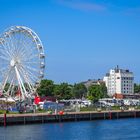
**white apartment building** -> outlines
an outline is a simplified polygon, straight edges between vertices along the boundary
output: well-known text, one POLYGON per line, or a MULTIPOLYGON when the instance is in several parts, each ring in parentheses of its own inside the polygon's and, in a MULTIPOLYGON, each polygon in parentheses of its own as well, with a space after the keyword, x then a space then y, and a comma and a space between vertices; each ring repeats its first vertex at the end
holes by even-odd
POLYGON ((103 80, 105 83, 108 91, 108 95, 111 96, 112 96, 117 93, 118 94, 133 94, 134 92, 134 77, 133 72, 131 72, 128 70, 119 69, 118 65, 115 69, 111 69, 109 73, 107 73, 105 77, 104 76, 103 80))

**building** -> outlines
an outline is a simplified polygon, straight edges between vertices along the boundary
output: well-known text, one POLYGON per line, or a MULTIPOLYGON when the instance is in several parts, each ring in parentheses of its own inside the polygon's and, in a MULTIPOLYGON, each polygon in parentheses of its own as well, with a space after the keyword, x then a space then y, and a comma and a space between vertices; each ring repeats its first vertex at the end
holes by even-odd
POLYGON ((105 82, 101 79, 96 79, 98 80, 94 79, 89 79, 86 81, 82 82, 82 85, 83 83, 86 87, 87 88, 88 88, 93 85, 100 85, 105 82))
POLYGON ((109 73, 107 73, 105 77, 104 76, 103 80, 105 83, 108 91, 108 95, 111 96, 113 96, 115 94, 124 94, 122 95, 129 94, 133 94, 134 92, 134 77, 133 73, 128 70, 120 69, 119 69, 118 65, 115 69, 111 69, 109 73))

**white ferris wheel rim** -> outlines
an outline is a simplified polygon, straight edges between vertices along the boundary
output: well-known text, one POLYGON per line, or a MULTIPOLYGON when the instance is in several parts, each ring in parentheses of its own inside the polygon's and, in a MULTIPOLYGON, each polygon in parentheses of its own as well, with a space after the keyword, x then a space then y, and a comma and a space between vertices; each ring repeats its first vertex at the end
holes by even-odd
POLYGON ((43 46, 41 41, 37 34, 34 31, 27 27, 23 26, 13 26, 9 28, 1 35, 0 40, 0 67, 2 67, 0 71, 1 75, 0 79, 1 85, 0 89, 2 94, 6 96, 11 96, 15 97, 15 88, 19 88, 21 96, 19 96, 19 100, 23 100, 26 98, 31 98, 31 96, 35 94, 37 86, 35 85, 39 85, 41 80, 42 79, 44 75, 45 61, 45 55, 43 46), (9 84, 7 90, 5 90, 7 85, 8 84, 9 84))

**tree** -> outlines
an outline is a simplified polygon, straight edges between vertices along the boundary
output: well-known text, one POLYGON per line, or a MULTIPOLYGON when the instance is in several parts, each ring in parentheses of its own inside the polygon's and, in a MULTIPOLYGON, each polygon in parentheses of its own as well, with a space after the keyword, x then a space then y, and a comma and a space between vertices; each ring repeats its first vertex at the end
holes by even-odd
POLYGON ((45 79, 41 81, 40 86, 37 91, 39 95, 44 96, 53 96, 54 84, 55 83, 51 80, 49 80, 45 79))
POLYGON ((88 99, 91 100, 96 101, 100 99, 101 98, 103 98, 104 94, 103 89, 101 85, 93 85, 89 87, 88 92, 88 99))
POLYGON ((101 86, 101 90, 103 94, 103 98, 108 98, 109 97, 107 93, 107 88, 105 84, 106 83, 101 83, 100 88, 101 86))
POLYGON ((135 83, 134 86, 134 93, 140 93, 140 85, 135 83))
POLYGON ((72 97, 71 90, 71 86, 67 84, 69 83, 62 83, 59 85, 55 85, 54 91, 54 95, 58 100, 65 99, 69 99, 72 97))
POLYGON ((85 97, 87 92, 87 89, 84 84, 80 83, 79 84, 75 84, 73 87, 73 91, 72 89, 73 95, 74 97, 79 99, 80 98, 85 97))

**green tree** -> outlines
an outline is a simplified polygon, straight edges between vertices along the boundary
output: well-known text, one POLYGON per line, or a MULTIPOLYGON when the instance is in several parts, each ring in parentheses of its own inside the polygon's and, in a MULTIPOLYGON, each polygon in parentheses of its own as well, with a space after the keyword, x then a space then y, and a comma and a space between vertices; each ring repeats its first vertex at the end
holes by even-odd
POLYGON ((93 85, 89 87, 88 92, 88 99, 91 100, 95 101, 99 100, 99 99, 104 97, 104 95, 103 91, 102 86, 98 85, 93 85))
POLYGON ((69 83, 62 83, 59 85, 55 85, 54 92, 54 96, 59 100, 64 99, 68 99, 72 98, 72 92, 71 91, 72 89, 70 85, 67 84, 69 83))
POLYGON ((53 96, 54 84, 55 83, 51 80, 49 80, 45 79, 41 81, 40 86, 37 91, 39 95, 44 96, 53 96))
POLYGON ((140 85, 135 83, 134 86, 134 93, 140 93, 140 85))
POLYGON ((100 85, 103 96, 103 98, 108 98, 109 97, 107 93, 107 88, 105 84, 106 83, 101 83, 101 85, 100 85))
POLYGON ((85 85, 81 83, 77 84, 76 83, 73 87, 73 88, 72 92, 74 97, 79 99, 80 98, 85 97, 87 93, 87 89, 85 85))

